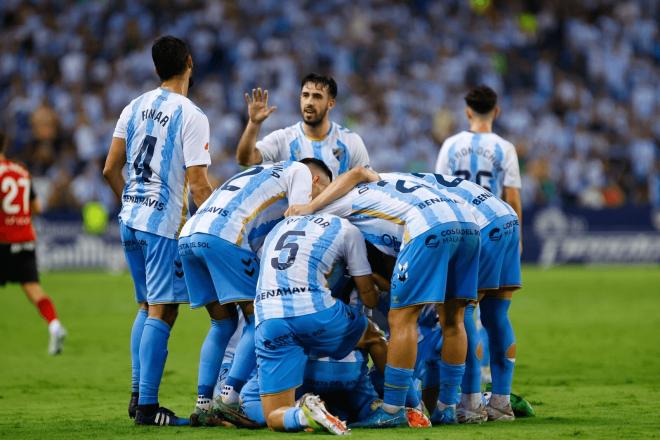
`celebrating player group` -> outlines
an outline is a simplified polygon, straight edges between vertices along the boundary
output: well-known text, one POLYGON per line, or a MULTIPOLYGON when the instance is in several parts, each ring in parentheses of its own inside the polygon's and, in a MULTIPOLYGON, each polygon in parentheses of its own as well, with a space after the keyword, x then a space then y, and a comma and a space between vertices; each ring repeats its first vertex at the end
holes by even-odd
POLYGON ((465 97, 469 129, 449 138, 441 148, 436 166, 422 173, 374 172, 362 137, 329 119, 339 90, 333 78, 312 73, 302 78, 299 96, 302 121, 259 138, 261 125, 277 109, 269 104, 268 90, 259 88, 245 94, 249 119, 237 147, 236 159, 247 168, 213 190, 206 175, 210 157, 209 120, 187 97, 194 63, 186 43, 169 35, 154 42, 152 55, 161 86, 134 99, 124 109, 117 123, 103 174, 123 204, 119 217, 122 244, 134 283, 138 310, 131 333, 132 391, 128 412, 138 425, 234 426, 289 431, 324 430, 341 436, 352 428, 425 427, 448 424, 514 420, 516 403, 525 410, 525 401, 510 400, 516 347, 508 310, 515 290, 521 287, 520 175, 514 146, 492 132, 492 122, 499 112, 496 94, 486 86, 475 87, 465 97), (197 400, 190 418, 179 417, 160 404, 158 392, 168 352, 168 340, 181 303, 206 310, 211 324, 200 351, 197 400), (482 394, 482 367, 487 346, 493 392, 482 394), (191 217, 188 206, 189 192, 197 209, 191 217), (478 322, 488 336, 480 337, 478 322))

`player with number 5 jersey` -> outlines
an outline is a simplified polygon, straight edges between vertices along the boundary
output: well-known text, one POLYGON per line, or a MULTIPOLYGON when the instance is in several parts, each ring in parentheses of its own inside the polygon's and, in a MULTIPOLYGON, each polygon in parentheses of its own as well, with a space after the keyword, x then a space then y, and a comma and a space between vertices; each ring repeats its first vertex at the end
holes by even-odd
POLYGON ((131 348, 133 371, 131 400, 129 404, 129 417, 135 417, 136 424, 157 425, 174 425, 187 424, 187 420, 176 417, 172 411, 159 406, 158 391, 167 355, 167 342, 177 315, 178 305, 189 301, 177 245, 179 231, 188 216, 188 193, 190 189, 195 205, 200 206, 212 192, 207 176, 207 167, 210 163, 209 144, 209 124, 205 114, 186 97, 192 82, 193 63, 188 45, 178 38, 167 36, 157 39, 152 48, 152 56, 157 73, 162 82, 160 87, 143 94, 128 104, 122 112, 116 126, 104 170, 104 176, 123 204, 119 216, 121 238, 130 272, 134 280, 136 298, 140 306, 131 334, 131 348), (126 181, 122 172, 125 166, 128 177, 126 181))

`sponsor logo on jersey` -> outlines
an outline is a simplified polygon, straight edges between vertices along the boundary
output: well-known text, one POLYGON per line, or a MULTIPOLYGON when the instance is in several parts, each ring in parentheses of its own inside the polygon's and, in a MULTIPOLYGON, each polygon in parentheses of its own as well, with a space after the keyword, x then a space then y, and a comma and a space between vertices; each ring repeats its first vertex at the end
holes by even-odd
POLYGON ((310 293, 315 291, 316 289, 312 287, 287 287, 285 288, 280 288, 268 290, 257 294, 255 301, 260 301, 275 297, 284 296, 296 295, 297 294, 309 292, 310 293))
POLYGON ((165 206, 165 203, 148 197, 128 195, 124 195, 122 198, 123 202, 127 204, 137 204, 145 206, 150 208, 154 208, 159 211, 163 210, 165 206))

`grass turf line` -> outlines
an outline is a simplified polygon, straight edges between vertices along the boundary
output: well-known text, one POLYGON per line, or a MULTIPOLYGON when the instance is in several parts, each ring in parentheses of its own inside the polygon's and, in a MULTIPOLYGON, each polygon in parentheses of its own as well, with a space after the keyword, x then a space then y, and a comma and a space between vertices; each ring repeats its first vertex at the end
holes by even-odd
MULTIPOLYGON (((491 423, 479 426, 440 427, 429 430, 354 430, 353 436, 368 439, 411 438, 428 439, 443 436, 453 439, 640 438, 660 438, 660 269, 653 267, 567 267, 545 270, 527 266, 524 271, 525 289, 515 296, 511 309, 518 347, 514 391, 526 396, 535 405, 538 417, 509 423, 491 423)), ((63 355, 50 358, 46 353, 48 336, 45 324, 15 284, 0 290, 1 313, 0 328, 0 438, 167 438, 180 437, 193 439, 268 436, 280 438, 307 435, 213 428, 155 428, 134 426, 126 414, 130 381, 129 333, 136 309, 129 276, 95 273, 55 273, 43 275, 43 285, 54 300, 64 326, 70 331, 63 355)), ((205 311, 192 311, 183 306, 173 332, 161 392, 161 403, 186 417, 195 404, 198 353, 209 325, 205 311)))

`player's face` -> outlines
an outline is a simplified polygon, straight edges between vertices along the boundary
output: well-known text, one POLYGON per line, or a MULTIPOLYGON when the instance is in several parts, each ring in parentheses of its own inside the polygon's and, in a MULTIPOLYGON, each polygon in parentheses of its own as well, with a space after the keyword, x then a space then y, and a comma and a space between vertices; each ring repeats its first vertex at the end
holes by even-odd
POLYGON ((335 100, 329 96, 327 87, 312 82, 308 82, 302 87, 300 98, 300 108, 304 123, 314 127, 320 125, 327 116, 327 111, 334 106, 335 100))

